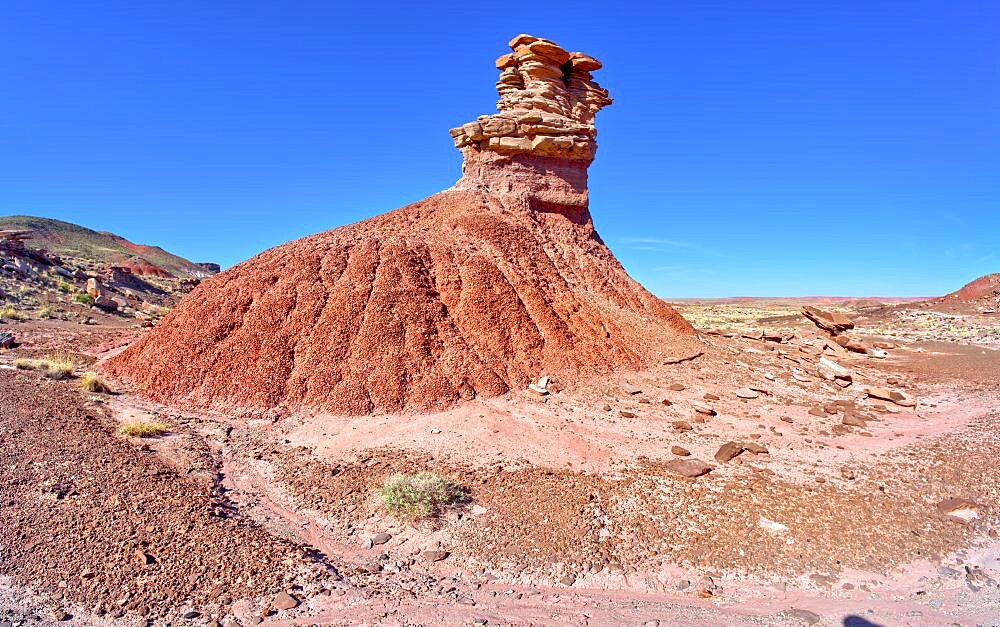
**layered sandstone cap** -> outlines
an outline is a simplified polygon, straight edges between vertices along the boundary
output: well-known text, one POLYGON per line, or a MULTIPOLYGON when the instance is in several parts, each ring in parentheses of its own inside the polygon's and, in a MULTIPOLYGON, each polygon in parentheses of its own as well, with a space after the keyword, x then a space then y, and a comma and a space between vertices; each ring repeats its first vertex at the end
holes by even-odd
POLYGON ((589 161, 593 159, 596 149, 596 132, 594 121, 596 112, 612 102, 607 91, 592 80, 591 72, 601 68, 601 63, 592 57, 578 52, 569 52, 550 40, 523 34, 510 40, 512 52, 497 59, 496 66, 501 72, 496 86, 500 97, 497 106, 500 113, 480 118, 449 131, 457 148, 467 147, 504 154, 531 154, 589 161))

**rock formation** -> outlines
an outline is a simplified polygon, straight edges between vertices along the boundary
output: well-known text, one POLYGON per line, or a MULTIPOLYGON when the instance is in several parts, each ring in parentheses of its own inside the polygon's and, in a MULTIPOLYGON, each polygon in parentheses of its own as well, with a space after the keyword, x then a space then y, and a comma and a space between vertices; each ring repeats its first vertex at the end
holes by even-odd
POLYGON ((450 189, 395 211, 279 246, 204 281, 146 336, 103 367, 151 398, 189 406, 260 413, 270 410, 307 409, 343 414, 443 409, 463 399, 492 396, 523 388, 543 374, 577 378, 643 368, 664 359, 691 356, 700 349, 692 327, 672 309, 629 277, 595 232, 587 204, 587 168, 596 154, 595 112, 612 101, 589 75, 601 64, 587 55, 567 52, 548 40, 522 35, 511 41, 513 53, 499 58, 499 112, 450 131, 464 158, 462 178, 450 189))

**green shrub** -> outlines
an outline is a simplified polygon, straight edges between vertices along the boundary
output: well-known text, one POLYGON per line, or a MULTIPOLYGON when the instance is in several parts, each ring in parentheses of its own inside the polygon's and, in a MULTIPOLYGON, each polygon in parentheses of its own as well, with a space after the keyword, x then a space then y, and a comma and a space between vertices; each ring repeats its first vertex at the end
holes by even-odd
POLYGON ((37 314, 40 319, 49 319, 53 317, 55 313, 54 307, 46 305, 42 307, 38 310, 37 314))
POLYGON ((395 474, 386 481, 380 492, 388 511, 395 516, 421 518, 438 514, 444 506, 460 503, 466 499, 465 491, 449 479, 431 472, 421 472, 414 474, 395 474))
POLYGON ((73 300, 78 303, 87 306, 93 306, 95 301, 94 297, 89 294, 90 293, 82 292, 74 295, 73 300))
POLYGON ((65 281, 60 281, 57 287, 59 291, 64 293, 68 293, 72 291, 72 285, 65 281))

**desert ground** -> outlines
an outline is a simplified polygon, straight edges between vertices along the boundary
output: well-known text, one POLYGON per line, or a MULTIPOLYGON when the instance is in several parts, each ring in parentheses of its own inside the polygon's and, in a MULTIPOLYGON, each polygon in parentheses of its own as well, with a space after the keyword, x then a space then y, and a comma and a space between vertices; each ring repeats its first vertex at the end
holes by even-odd
POLYGON ((996 624, 1000 615, 998 512, 1000 476, 1000 338, 995 314, 939 314, 917 305, 812 302, 854 319, 853 339, 881 348, 878 357, 842 349, 799 312, 809 301, 776 299, 733 302, 685 301, 674 306, 699 328, 703 351, 694 358, 612 377, 548 381, 544 396, 524 389, 443 412, 347 418, 317 413, 247 421, 231 414, 185 411, 141 399, 113 380, 108 395, 79 389, 79 376, 147 331, 139 323, 92 310, 88 326, 73 319, 6 321, 18 344, 0 354, 4 402, 0 409, 3 449, 4 482, 0 485, 0 624, 156 624, 771 624, 996 624), (390 475, 427 470, 447 476, 468 496, 427 519, 401 519, 387 513, 378 492, 390 475), (74 374, 62 380, 14 367, 14 360, 55 354, 72 359, 74 374), (167 431, 152 437, 127 437, 119 427, 137 420, 162 422, 167 431), (824 379, 816 369, 822 356, 850 370, 850 382, 824 379), (865 393, 869 386, 902 392, 903 406, 865 393), (681 460, 704 462, 695 472, 675 466, 681 460))

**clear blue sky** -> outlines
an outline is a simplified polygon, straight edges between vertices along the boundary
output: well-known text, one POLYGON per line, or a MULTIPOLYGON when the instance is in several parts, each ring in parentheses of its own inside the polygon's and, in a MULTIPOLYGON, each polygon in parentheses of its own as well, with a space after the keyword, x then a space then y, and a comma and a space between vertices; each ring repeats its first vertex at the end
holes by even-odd
POLYGON ((50 216, 162 246, 194 260, 230 265, 280 243, 396 208, 450 186, 459 176, 460 160, 446 129, 495 110, 495 59, 517 32, 533 33, 596 56, 606 64, 596 76, 616 100, 598 116, 600 150, 591 171, 591 208, 598 230, 633 275, 660 296, 791 295, 925 295, 945 293, 980 275, 1000 270, 1000 1, 908 1, 806 2, 786 1, 392 3, 360 2, 65 1, 23 0, 0 4, 0 213, 50 216))

